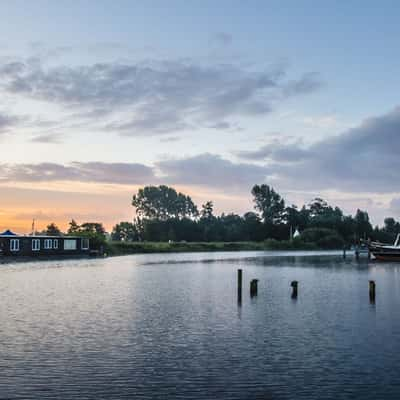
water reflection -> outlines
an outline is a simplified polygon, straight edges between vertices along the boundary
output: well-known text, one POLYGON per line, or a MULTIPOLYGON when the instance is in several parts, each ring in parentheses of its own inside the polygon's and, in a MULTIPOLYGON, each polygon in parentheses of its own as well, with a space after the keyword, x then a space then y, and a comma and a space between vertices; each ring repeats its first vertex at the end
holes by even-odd
POLYGON ((400 303, 399 265, 342 259, 341 253, 325 254, 247 252, 243 253, 220 253, 151 255, 92 260, 3 265, 0 269, 0 398, 21 399, 121 399, 244 399, 248 398, 299 399, 357 398, 368 399, 398 399, 400 392, 400 379, 397 369, 400 359, 400 321, 396 316, 400 303), (237 301, 237 269, 243 269, 242 301, 239 307, 237 301), (369 303, 369 280, 376 281, 376 303, 369 303), (251 279, 259 279, 257 296, 249 297, 251 279), (291 282, 298 281, 298 296, 293 300, 291 282))

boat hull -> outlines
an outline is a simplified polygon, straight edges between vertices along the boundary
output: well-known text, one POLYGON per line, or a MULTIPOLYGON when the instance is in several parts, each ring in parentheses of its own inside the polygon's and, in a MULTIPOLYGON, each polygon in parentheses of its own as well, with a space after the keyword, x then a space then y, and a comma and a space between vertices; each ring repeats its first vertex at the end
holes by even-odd
POLYGON ((376 253, 372 253, 377 260, 381 261, 396 262, 400 262, 400 254, 386 254, 376 253))
POLYGON ((377 260, 382 261, 396 261, 400 262, 400 248, 394 248, 390 246, 370 246, 369 249, 370 251, 377 260))

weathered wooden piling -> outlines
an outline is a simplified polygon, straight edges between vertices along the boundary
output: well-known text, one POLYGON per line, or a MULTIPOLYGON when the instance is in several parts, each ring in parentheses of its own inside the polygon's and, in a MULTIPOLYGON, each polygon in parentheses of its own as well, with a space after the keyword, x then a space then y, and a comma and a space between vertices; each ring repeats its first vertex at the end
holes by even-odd
POLYGON ((252 279, 250 283, 250 296, 252 297, 257 296, 258 292, 258 279, 252 279))
POLYGON ((371 303, 375 303, 375 292, 376 286, 375 281, 371 280, 369 282, 369 295, 370 301, 371 303))
POLYGON ((291 297, 293 298, 297 298, 298 294, 298 281, 292 281, 291 284, 292 289, 292 293, 291 297))
POLYGON ((242 301, 242 269, 238 269, 238 278, 237 287, 238 295, 237 293, 238 298, 238 302, 241 303, 242 301))

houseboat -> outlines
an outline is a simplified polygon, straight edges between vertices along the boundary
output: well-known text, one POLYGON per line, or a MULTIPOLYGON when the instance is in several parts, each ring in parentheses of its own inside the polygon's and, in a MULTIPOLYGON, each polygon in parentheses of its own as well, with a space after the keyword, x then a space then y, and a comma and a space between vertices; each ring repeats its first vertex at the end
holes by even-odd
POLYGON ((89 239, 80 237, 68 236, 53 236, 31 235, 18 235, 10 231, 6 231, 0 234, 0 259, 3 257, 18 257, 22 256, 29 257, 65 257, 84 256, 90 254, 90 248, 89 239))
POLYGON ((388 261, 400 261, 400 234, 398 234, 395 241, 393 245, 376 242, 366 242, 368 246, 369 250, 374 256, 377 260, 388 261))

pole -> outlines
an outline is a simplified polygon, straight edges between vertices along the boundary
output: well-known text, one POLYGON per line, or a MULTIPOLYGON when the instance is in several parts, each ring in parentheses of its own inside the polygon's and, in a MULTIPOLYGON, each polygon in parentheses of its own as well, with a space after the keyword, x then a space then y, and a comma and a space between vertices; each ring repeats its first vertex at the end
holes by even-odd
POLYGON ((241 303, 242 301, 242 269, 238 269, 237 282, 237 291, 238 291, 237 295, 238 299, 238 303, 241 303))

